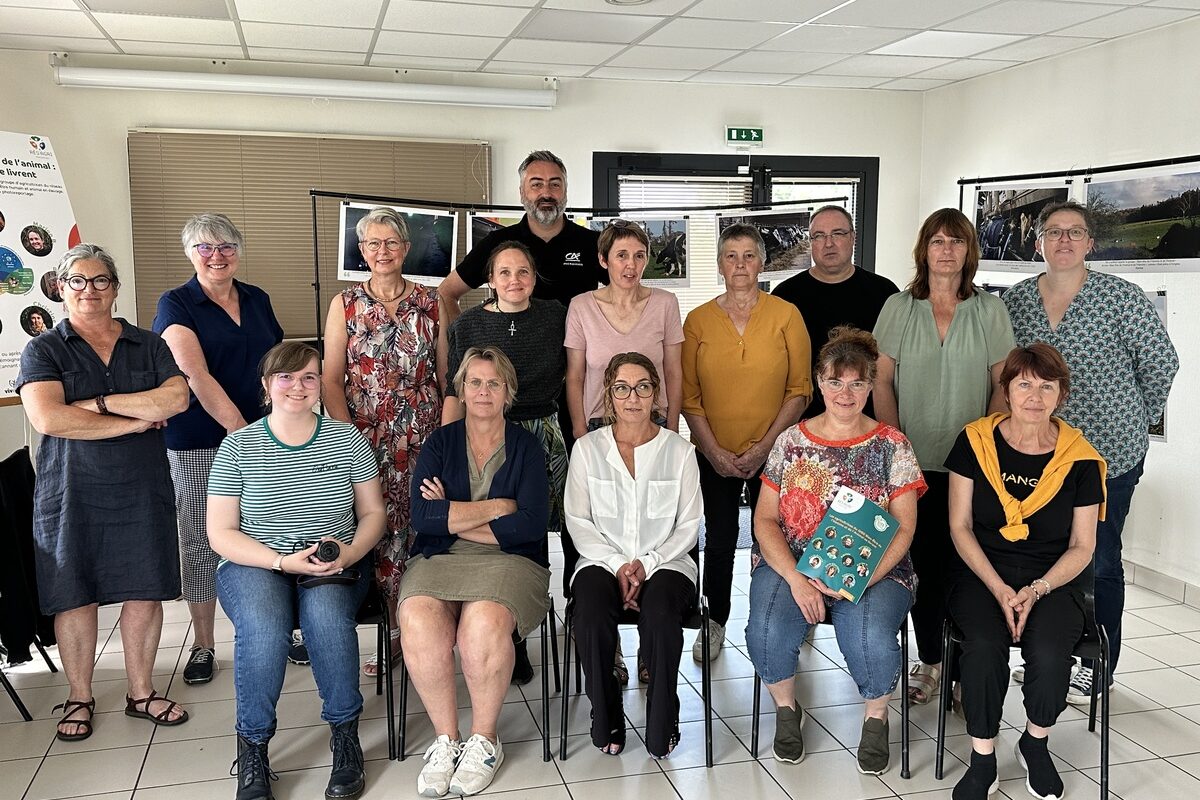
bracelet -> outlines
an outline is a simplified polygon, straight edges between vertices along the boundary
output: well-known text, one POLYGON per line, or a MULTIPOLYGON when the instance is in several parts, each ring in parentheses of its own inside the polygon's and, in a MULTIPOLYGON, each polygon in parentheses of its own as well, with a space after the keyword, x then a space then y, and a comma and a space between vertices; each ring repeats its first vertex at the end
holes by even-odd
POLYGON ((96 396, 95 400, 98 411, 101 415, 111 415, 106 405, 105 396, 101 394, 96 396))
POLYGON ((282 563, 284 556, 280 554, 276 556, 276 557, 271 567, 272 571, 278 574, 285 574, 285 573, 282 567, 282 563))
POLYGON ((1029 586, 1035 595, 1035 599, 1038 600, 1047 595, 1051 592, 1051 585, 1044 579, 1039 578, 1030 582, 1029 586), (1036 585, 1040 583, 1045 586, 1045 592, 1038 592, 1036 585))

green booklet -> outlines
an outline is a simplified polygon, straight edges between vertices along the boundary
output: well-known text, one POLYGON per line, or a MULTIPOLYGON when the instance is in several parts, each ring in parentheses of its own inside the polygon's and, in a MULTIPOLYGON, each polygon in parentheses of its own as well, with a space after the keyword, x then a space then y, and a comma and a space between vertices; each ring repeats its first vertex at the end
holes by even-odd
POLYGON ((885 510, 856 491, 845 487, 837 490, 835 497, 796 564, 797 572, 817 579, 852 602, 857 603, 868 586, 880 560, 899 528, 899 522, 885 510))

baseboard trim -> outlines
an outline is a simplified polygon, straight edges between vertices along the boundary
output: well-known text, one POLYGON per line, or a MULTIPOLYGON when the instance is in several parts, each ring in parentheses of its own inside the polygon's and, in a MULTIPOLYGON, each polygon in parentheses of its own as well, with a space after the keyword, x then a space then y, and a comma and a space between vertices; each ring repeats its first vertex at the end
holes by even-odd
POLYGON ((1196 608, 1200 608, 1200 586, 1169 576, 1145 566, 1131 563, 1127 561, 1125 565, 1126 581, 1163 595, 1177 601, 1196 608))

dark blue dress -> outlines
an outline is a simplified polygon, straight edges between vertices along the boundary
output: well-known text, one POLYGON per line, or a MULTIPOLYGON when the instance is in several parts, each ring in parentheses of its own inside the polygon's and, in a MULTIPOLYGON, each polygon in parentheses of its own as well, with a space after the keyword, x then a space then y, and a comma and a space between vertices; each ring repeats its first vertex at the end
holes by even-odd
MULTIPOLYGON (((41 609, 48 615, 95 603, 106 604, 132 600, 171 600, 181 594, 174 496, 162 429, 151 429, 141 433, 93 441, 44 436, 37 452, 37 478, 34 501, 35 558, 41 609)), ((183 376, 160 336, 119 319, 122 329, 107 367, 66 319, 27 344, 22 353, 15 390, 31 382, 54 381, 62 383, 66 404, 104 394, 134 393, 157 388, 172 376, 183 376)))

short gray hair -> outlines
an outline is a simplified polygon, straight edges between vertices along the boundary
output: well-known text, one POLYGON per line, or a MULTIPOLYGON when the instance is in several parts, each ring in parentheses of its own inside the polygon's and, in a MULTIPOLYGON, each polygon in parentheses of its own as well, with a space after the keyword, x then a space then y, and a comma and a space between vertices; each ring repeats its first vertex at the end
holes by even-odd
POLYGON ((355 231, 357 237, 361 243, 365 235, 368 226, 374 224, 382 224, 390 228, 400 241, 409 242, 408 226, 402 215, 394 209, 386 206, 378 206, 369 210, 356 224, 355 231))
POLYGON ((111 279, 115 284, 119 285, 119 279, 114 259, 110 254, 99 245, 90 243, 82 243, 73 247, 63 254, 56 269, 56 275, 59 280, 65 281, 72 267, 78 262, 84 260, 96 260, 102 263, 111 279))
POLYGON ((1049 203, 1041 209, 1035 224, 1035 236, 1041 238, 1046 228, 1050 216, 1059 212, 1073 212, 1078 214, 1082 217, 1089 236, 1095 236, 1095 220, 1092 211, 1086 206, 1074 201, 1069 200, 1064 202, 1049 203))
POLYGON ((236 244, 240 250, 245 244, 241 233, 231 220, 224 214, 212 212, 202 212, 192 216, 184 223, 181 233, 181 239, 185 253, 190 258, 193 246, 205 240, 215 240, 215 243, 229 243, 236 244))
POLYGON ((464 386, 469 365, 475 360, 482 360, 491 362, 505 384, 506 396, 504 409, 506 413, 511 409, 516 399, 518 387, 515 369, 507 356, 499 348, 492 346, 484 347, 470 347, 464 354, 458 369, 453 377, 453 383, 457 397, 462 401, 464 397, 464 386))
POLYGON ((718 241, 718 261, 725 244, 729 241, 735 239, 750 239, 754 243, 760 262, 766 263, 766 246, 761 234, 756 226, 742 223, 736 223, 730 225, 721 231, 718 241))
POLYGON ((565 165, 562 160, 549 150, 535 150, 530 153, 521 163, 518 168, 519 179, 523 181, 524 176, 528 168, 532 163, 539 162, 544 162, 553 164, 562 172, 564 180, 567 178, 567 171, 565 165))
POLYGON ((842 206, 833 204, 828 204, 818 209, 810 215, 810 224, 819 215, 826 212, 837 212, 844 216, 851 231, 854 231, 854 219, 851 213, 842 206))

